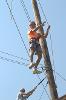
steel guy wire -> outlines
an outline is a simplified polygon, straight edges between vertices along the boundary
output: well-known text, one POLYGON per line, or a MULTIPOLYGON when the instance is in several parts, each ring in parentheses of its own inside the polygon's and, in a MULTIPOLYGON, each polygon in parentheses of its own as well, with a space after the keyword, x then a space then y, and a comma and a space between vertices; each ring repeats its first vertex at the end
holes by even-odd
MULTIPOLYGON (((56 74, 60 77, 66 82, 66 80, 62 75, 55 71, 56 74)), ((46 70, 45 68, 44 71, 46 70)), ((50 68, 49 71, 51 70, 50 68)), ((54 71, 53 68, 52 70, 54 71)))
POLYGON ((5 62, 5 60, 9 62, 16 63, 20 65, 28 66, 26 65, 29 65, 22 62, 20 62, 16 60, 10 59, 0 56, 0 59, 4 60, 5 62))
MULTIPOLYGON (((44 90, 43 90, 41 95, 39 99, 40 100, 41 100, 42 96, 43 96, 44 90)), ((45 88, 46 87, 48 83, 47 81, 45 88)))
POLYGON ((9 5, 7 0, 5 0, 6 3, 10 12, 10 16, 11 15, 16 27, 19 34, 22 42, 25 48, 28 55, 29 57, 29 54, 27 48, 25 44, 22 36, 21 37, 21 33, 17 24, 13 14, 12 13, 12 12, 9 5))
MULTIPOLYGON (((12 4, 14 0, 11 0, 11 12, 13 9, 12 4)), ((11 18, 12 20, 12 15, 11 18)))
MULTIPOLYGON (((51 100, 45 87, 43 83, 42 84, 42 85, 49 99, 50 100, 51 100)), ((38 78, 41 82, 41 80, 38 74, 37 75, 38 78)))
POLYGON ((31 19, 29 15, 28 11, 24 2, 24 0, 20 0, 21 4, 23 8, 27 18, 30 23, 31 21, 31 19))
POLYGON ((52 54, 53 60, 52 58, 53 62, 52 60, 54 68, 54 73, 55 79, 56 81, 56 74, 55 76, 56 71, 55 73, 55 68, 54 57, 53 47, 52 42, 51 34, 50 34, 51 46, 52 54))
POLYGON ((42 6, 40 2, 40 0, 37 0, 41 8, 43 14, 48 25, 50 24, 48 22, 45 14, 42 6))
POLYGON ((0 53, 8 55, 14 57, 19 58, 21 60, 29 61, 29 60, 22 58, 24 57, 19 57, 17 56, 6 52, 0 51, 0 53))
POLYGON ((43 90, 41 95, 39 99, 40 100, 41 100, 42 96, 43 96, 44 90, 43 90))
POLYGON ((66 82, 66 79, 61 75, 57 72, 55 73, 66 82))

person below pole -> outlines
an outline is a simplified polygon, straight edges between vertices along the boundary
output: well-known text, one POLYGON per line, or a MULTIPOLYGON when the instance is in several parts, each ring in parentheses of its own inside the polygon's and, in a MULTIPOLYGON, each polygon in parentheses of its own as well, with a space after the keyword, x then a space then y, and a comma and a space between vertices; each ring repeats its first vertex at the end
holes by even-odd
POLYGON ((20 91, 18 95, 17 96, 16 100, 27 100, 28 97, 32 95, 36 88, 36 87, 30 91, 26 93, 24 88, 20 89, 20 91))

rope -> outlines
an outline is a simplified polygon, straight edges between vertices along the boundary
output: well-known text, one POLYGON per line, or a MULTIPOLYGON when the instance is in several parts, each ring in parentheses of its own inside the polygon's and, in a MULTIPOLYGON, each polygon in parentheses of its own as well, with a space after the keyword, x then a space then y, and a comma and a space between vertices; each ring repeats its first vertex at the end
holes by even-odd
POLYGON ((44 81, 46 77, 44 79, 40 81, 36 87, 36 88, 44 81))
POLYGON ((30 23, 31 21, 31 20, 27 9, 25 4, 23 0, 20 0, 21 4, 23 8, 27 18, 30 23))
POLYGON ((0 56, 0 59, 8 61, 8 62, 17 63, 17 64, 26 66, 29 65, 22 62, 20 62, 16 60, 17 61, 10 59, 0 56))
POLYGON ((22 42, 28 55, 29 57, 29 54, 27 48, 21 35, 21 33, 17 24, 13 14, 12 13, 12 12, 8 3, 7 0, 5 0, 6 3, 10 12, 10 16, 11 15, 15 25, 20 36, 22 42))
POLYGON ((19 57, 17 56, 6 52, 0 51, 0 53, 8 55, 14 57, 18 58, 22 60, 28 61, 30 61, 21 57, 19 57))

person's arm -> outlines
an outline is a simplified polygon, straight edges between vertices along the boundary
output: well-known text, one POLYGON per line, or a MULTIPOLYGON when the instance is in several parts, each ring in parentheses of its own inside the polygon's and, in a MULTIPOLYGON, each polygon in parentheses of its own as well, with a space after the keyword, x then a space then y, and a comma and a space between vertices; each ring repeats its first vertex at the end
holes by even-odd
POLYGON ((21 97, 24 99, 29 98, 27 97, 31 96, 26 93, 21 93, 21 97))
POLYGON ((47 38, 48 32, 49 34, 50 25, 49 25, 45 34, 36 33, 38 34, 38 38, 47 38))
POLYGON ((33 95, 31 94, 35 91, 36 87, 30 91, 25 94, 27 95, 22 95, 27 98, 31 95, 33 95))
POLYGON ((42 25, 43 27, 46 22, 43 22, 43 23, 37 26, 33 31, 35 31, 36 32, 42 25))
POLYGON ((37 88, 35 88, 33 89, 26 94, 32 94, 35 90, 37 88))
POLYGON ((44 38, 47 38, 49 32, 50 26, 51 25, 49 25, 45 34, 44 33, 44 38))
POLYGON ((26 93, 22 94, 23 96, 23 98, 27 98, 32 94, 30 93, 26 93))

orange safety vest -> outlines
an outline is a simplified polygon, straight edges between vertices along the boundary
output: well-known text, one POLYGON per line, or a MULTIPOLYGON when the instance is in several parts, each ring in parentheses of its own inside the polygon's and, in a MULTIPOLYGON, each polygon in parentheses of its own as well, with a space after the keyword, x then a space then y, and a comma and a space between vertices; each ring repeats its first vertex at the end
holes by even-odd
POLYGON ((29 40, 34 39, 39 39, 39 37, 38 33, 35 32, 31 30, 31 31, 28 32, 28 38, 29 40))

